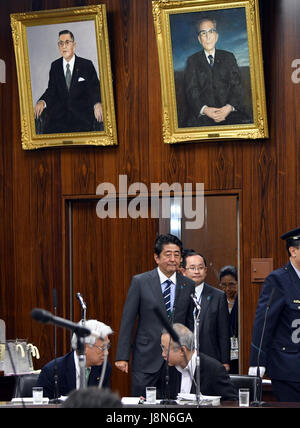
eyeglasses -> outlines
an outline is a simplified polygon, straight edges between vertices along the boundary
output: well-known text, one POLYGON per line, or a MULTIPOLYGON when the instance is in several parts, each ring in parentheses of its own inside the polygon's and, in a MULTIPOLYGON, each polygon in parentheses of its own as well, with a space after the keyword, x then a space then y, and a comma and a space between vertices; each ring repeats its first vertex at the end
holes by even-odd
POLYGON ((72 43, 74 42, 71 40, 67 40, 65 41, 59 41, 58 44, 59 47, 63 47, 65 46, 67 47, 72 43))
POLYGON ((221 283, 221 286, 225 288, 228 287, 234 287, 238 284, 235 282, 230 282, 226 283, 221 283))
POLYGON ((203 30, 199 31, 198 35, 200 35, 200 37, 207 37, 209 34, 210 36, 217 32, 216 29, 212 28, 208 30, 203 30))
POLYGON ((190 270, 192 272, 200 271, 206 268, 204 267, 206 266, 190 266, 192 267, 187 267, 186 270, 190 270))
POLYGON ((164 345, 160 345, 162 352, 169 352, 167 351, 171 350, 175 352, 181 347, 176 346, 166 347, 164 345))
POLYGON ((111 345, 112 344, 108 343, 106 344, 105 344, 101 346, 94 345, 94 347, 95 347, 102 351, 103 353, 105 350, 109 350, 111 346, 111 345))

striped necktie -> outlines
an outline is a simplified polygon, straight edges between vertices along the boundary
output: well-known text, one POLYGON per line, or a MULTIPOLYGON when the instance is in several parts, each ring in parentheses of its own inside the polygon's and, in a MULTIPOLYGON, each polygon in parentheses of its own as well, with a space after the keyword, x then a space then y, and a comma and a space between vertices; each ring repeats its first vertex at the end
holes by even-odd
POLYGON ((212 55, 208 55, 209 63, 210 67, 213 68, 214 64, 214 57, 212 55))
POLYGON ((167 280, 163 283, 165 284, 165 288, 163 294, 164 301, 166 309, 169 318, 171 315, 171 286, 172 282, 171 280, 167 280))

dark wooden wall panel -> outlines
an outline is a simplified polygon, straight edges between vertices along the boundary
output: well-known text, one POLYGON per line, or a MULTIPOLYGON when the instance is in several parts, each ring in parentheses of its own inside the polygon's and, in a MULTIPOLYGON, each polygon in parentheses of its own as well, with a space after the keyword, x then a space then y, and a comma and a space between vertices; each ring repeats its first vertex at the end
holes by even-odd
MULTIPOLYGON (((0 57, 6 61, 6 84, 0 84, 0 196, 1 224, 0 256, 1 260, 0 281, 0 317, 6 321, 8 338, 27 337, 41 349, 42 358, 38 367, 53 357, 53 328, 33 322, 29 313, 34 306, 52 310, 52 290, 56 287, 58 294, 58 315, 70 316, 68 241, 68 201, 77 200, 78 216, 73 226, 83 245, 76 249, 75 260, 79 260, 87 240, 89 252, 94 242, 107 242, 106 252, 95 249, 95 253, 86 253, 86 259, 94 258, 92 263, 74 270, 77 284, 84 284, 86 293, 92 288, 97 291, 95 302, 95 317, 97 303, 108 300, 112 306, 112 313, 106 309, 105 316, 115 324, 120 322, 120 306, 125 298, 131 275, 152 267, 153 240, 158 228, 156 222, 144 221, 107 222, 96 230, 92 220, 94 209, 86 209, 92 202, 86 200, 94 195, 98 184, 109 181, 118 189, 119 174, 128 175, 128 185, 134 182, 143 182, 148 186, 154 182, 204 183, 206 191, 238 190, 240 197, 241 280, 240 284, 241 332, 244 373, 247 369, 252 323, 261 286, 251 283, 250 267, 251 257, 273 257, 275 269, 287 261, 284 245, 279 239, 280 234, 291 228, 300 225, 299 200, 300 182, 300 85, 292 82, 291 62, 299 56, 300 23, 300 4, 298 0, 261 0, 263 51, 270 136, 268 140, 251 141, 203 142, 174 145, 163 144, 161 124, 161 95, 158 56, 150 0, 105 0, 108 16, 108 25, 119 145, 115 147, 62 148, 23 152, 21 145, 19 103, 16 70, 9 16, 12 13, 96 4, 97 0, 0 0, 0 57), (102 268, 94 264, 98 257, 102 262, 102 268), (117 275, 122 277, 121 294, 117 275), (101 288, 101 283, 110 284, 110 288, 101 288), (119 270, 111 271, 110 266, 118 266, 119 270), (116 244, 121 235, 123 245, 116 244), (79 232, 83 224, 84 235, 79 232)), ((122 374, 114 373, 114 385, 124 391, 126 381, 122 374)), ((67 337, 59 330, 59 352, 66 351, 67 337)), ((110 355, 113 361, 116 342, 110 355)))

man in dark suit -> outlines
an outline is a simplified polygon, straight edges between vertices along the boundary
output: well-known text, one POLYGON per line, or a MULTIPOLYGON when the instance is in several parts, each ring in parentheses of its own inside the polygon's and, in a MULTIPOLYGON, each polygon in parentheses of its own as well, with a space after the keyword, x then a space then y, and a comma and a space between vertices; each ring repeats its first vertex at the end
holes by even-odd
POLYGON ((202 18, 197 25, 199 43, 203 46, 203 50, 194 54, 188 58, 184 74, 184 81, 186 97, 189 109, 189 118, 187 126, 212 126, 245 123, 249 123, 249 118, 244 114, 243 90, 239 68, 236 60, 234 56, 231 52, 216 49, 215 46, 218 40, 218 35, 216 27, 216 20, 209 18, 202 18))
POLYGON ((290 260, 288 264, 272 272, 265 280, 258 303, 253 328, 250 358, 250 365, 249 374, 256 375, 259 363, 261 375, 266 371, 272 382, 272 390, 278 401, 291 401, 296 402, 300 401, 300 370, 299 366, 300 356, 300 272, 300 228, 291 230, 280 237, 286 241, 286 245, 290 260), (261 337, 265 325, 265 329, 262 344, 261 337), (258 359, 258 353, 261 346, 261 353, 258 359))
MULTIPOLYGON (((43 387, 43 395, 51 399, 61 396, 66 396, 72 391, 80 387, 80 369, 79 358, 77 352, 77 337, 73 333, 72 342, 73 351, 46 364, 42 369, 38 379, 37 386, 43 387), (55 380, 57 375, 57 389, 55 380)), ((101 377, 103 364, 106 352, 108 354, 110 343, 108 336, 112 331, 110 327, 101 322, 94 320, 87 320, 84 326, 88 328, 93 332, 99 334, 99 339, 92 335, 84 338, 85 344, 86 372, 87 386, 98 386, 101 377)), ((102 385, 103 387, 110 388, 111 364, 107 361, 106 369, 102 385)))
POLYGON ((182 266, 184 275, 195 282, 195 295, 201 307, 199 321, 199 341, 200 351, 211 357, 219 361, 225 366, 226 370, 230 370, 230 330, 228 306, 225 293, 217 288, 211 286, 205 282, 207 271, 207 263, 205 257, 193 250, 184 250, 183 255, 182 266))
POLYGON ((157 265, 156 269, 134 276, 131 283, 123 310, 116 357, 116 366, 122 371, 128 374, 128 364, 132 348, 132 396, 145 396, 145 386, 155 386, 160 377, 163 361, 160 348, 160 338, 163 325, 161 320, 155 313, 155 307, 169 323, 179 322, 192 328, 193 322, 193 303, 189 295, 194 292, 194 285, 192 281, 182 276, 178 270, 181 262, 182 244, 178 237, 168 234, 159 236, 155 243, 154 258, 157 265), (135 322, 138 317, 138 321, 132 347, 132 338, 135 322))
MULTIPOLYGON (((186 326, 176 323, 173 328, 179 339, 179 343, 173 342, 168 332, 164 331, 161 337, 161 341, 162 355, 169 367, 169 380, 167 385, 164 381, 164 376, 161 377, 161 381, 158 394, 164 398, 167 397, 173 399, 177 398, 178 393, 196 393, 197 390, 195 382, 196 374, 196 352, 194 348, 194 335, 186 326), (169 391, 165 391, 167 387, 169 391)), ((219 396, 224 400, 237 400, 237 393, 223 365, 218 361, 200 352, 200 391, 202 395, 219 396)))
POLYGON ((51 64, 48 87, 35 106, 35 117, 39 118, 45 109, 47 109, 48 116, 43 133, 56 133, 87 132, 95 130, 93 123, 96 119, 97 123, 103 122, 103 117, 100 92, 100 85, 98 77, 92 61, 79 57, 75 55, 75 49, 76 45, 73 34, 68 30, 64 30, 59 33, 59 38, 58 45, 61 57, 51 64))

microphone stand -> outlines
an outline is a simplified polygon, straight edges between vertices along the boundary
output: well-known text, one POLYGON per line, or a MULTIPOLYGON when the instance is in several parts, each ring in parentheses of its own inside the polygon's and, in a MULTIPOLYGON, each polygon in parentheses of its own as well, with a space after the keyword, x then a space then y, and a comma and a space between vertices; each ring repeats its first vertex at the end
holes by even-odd
POLYGON ((171 336, 169 342, 167 355, 166 366, 165 385, 165 398, 159 402, 161 403, 159 404, 166 405, 177 405, 177 403, 176 401, 171 399, 170 396, 169 377, 170 379, 169 372, 169 364, 168 366, 170 350, 171 340, 171 336))
MULTIPOLYGON (((168 366, 170 350, 171 341, 171 337, 170 336, 170 341, 168 346, 168 350, 166 364, 165 386, 165 398, 159 402, 161 403, 159 404, 168 405, 177 405, 177 403, 176 401, 171 399, 170 397, 170 393, 169 378, 170 380, 169 371, 169 364, 168 366)), ((175 301, 174 303, 172 313, 170 321, 171 327, 173 324, 174 317, 175 311, 175 301)))
MULTIPOLYGON (((260 380, 260 358, 265 331, 267 318, 268 313, 275 293, 275 286, 272 290, 271 294, 267 303, 267 306, 265 311, 264 320, 260 342, 258 351, 257 364, 257 371, 256 375, 260 380)), ((265 402, 261 400, 262 396, 262 381, 259 393, 259 397, 257 397, 257 384, 254 390, 254 400, 250 405, 254 407, 264 406, 268 406, 268 403, 265 402)))
MULTIPOLYGON (((57 404, 61 403, 61 400, 58 399, 59 396, 58 381, 57 358, 57 327, 55 324, 54 329, 54 399, 50 401, 52 402, 50 403, 57 404)), ((53 304, 54 314, 56 317, 57 309, 57 300, 56 289, 53 289, 53 304)))
POLYGON ((80 372, 80 382, 79 389, 87 388, 86 387, 86 365, 85 346, 85 342, 84 337, 77 333, 76 332, 77 340, 77 349, 78 357, 80 372))
POLYGON ((196 398, 199 408, 201 404, 200 380, 200 357, 199 336, 199 325, 200 321, 199 321, 201 310, 201 306, 197 298, 194 294, 189 295, 193 301, 195 306, 194 315, 194 343, 196 355, 196 398))
MULTIPOLYGON (((78 357, 80 372, 80 384, 79 389, 82 389, 87 387, 86 376, 86 364, 85 345, 85 341, 84 337, 76 333, 77 339, 77 349, 78 357)), ((82 320, 81 321, 81 322, 84 327, 86 320, 86 305, 80 293, 77 293, 76 296, 80 303, 81 307, 82 320)))
POLYGON ((195 316, 196 326, 194 330, 194 339, 196 355, 196 397, 198 405, 199 407, 201 402, 200 381, 200 361, 199 340, 199 323, 200 309, 197 309, 197 316, 195 316))

